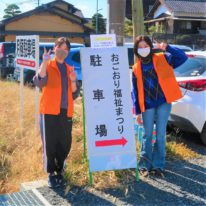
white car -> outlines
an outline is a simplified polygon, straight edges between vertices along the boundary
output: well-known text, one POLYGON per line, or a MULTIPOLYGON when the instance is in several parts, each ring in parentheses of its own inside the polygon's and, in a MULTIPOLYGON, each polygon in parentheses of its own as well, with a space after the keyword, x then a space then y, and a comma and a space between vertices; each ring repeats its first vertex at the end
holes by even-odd
POLYGON ((173 103, 171 114, 169 120, 169 125, 174 125, 185 131, 191 132, 195 132, 199 133, 202 141, 206 146, 206 51, 194 51, 192 52, 187 52, 188 57, 189 57, 187 61, 182 65, 174 70, 175 72, 176 78, 179 84, 183 94, 183 98, 173 103))
MULTIPOLYGON (((184 45, 170 44, 169 45, 180 49, 184 51, 185 52, 190 52, 194 50, 190 47, 185 45, 184 45)), ((157 44, 155 43, 153 43, 154 48, 157 48, 157 44)))

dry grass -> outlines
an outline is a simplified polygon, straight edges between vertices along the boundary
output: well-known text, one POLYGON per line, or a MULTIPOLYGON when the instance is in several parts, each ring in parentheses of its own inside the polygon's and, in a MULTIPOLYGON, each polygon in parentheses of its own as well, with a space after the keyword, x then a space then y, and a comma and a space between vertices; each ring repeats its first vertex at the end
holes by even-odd
MULTIPOLYGON (((24 127, 22 133, 21 132, 19 124, 20 109, 19 102, 19 85, 12 82, 0 81, 0 141, 0 193, 4 193, 18 191, 20 183, 39 179, 46 178, 46 174, 43 172, 42 161, 42 151, 40 134, 35 129, 35 93, 34 89, 25 87, 24 90, 25 99, 24 106, 24 127)), ((74 117, 72 149, 68 161, 68 166, 66 176, 71 185, 77 185, 81 186, 89 184, 88 167, 88 162, 83 158, 82 117, 82 108, 81 97, 75 101, 75 112, 74 117)), ((101 189, 100 188, 122 186, 126 182, 130 182, 135 180, 135 170, 123 170, 121 171, 114 171, 102 172, 93 174, 94 187, 101 189)), ((183 159, 193 157, 197 155, 183 145, 172 141, 167 144, 168 155, 183 159)))
POLYGON ((43 177, 41 155, 42 157, 40 137, 36 133, 35 128, 34 107, 35 109, 34 92, 30 89, 26 87, 24 91, 25 99, 25 103, 24 128, 21 135, 19 123, 20 110, 19 101, 19 85, 11 82, 0 81, 0 115, 1 113, 0 122, 0 193, 15 191, 19 189, 19 186, 22 181, 28 181, 43 177))
POLYGON ((199 155, 195 152, 193 151, 189 148, 183 143, 177 143, 173 141, 169 142, 168 142, 166 146, 167 148, 167 158, 172 160, 175 159, 187 160, 191 158, 197 158, 199 155))

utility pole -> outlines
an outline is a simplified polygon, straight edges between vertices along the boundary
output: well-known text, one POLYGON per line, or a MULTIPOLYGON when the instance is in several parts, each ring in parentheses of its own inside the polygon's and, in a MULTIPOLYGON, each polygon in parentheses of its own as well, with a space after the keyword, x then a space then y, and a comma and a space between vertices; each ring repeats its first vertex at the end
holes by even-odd
POLYGON ((107 27, 107 33, 115 33, 117 37, 117 44, 119 45, 123 45, 124 41, 124 22, 125 16, 126 0, 108 0, 108 10, 107 27))
POLYGON ((137 36, 142 34, 143 36, 144 32, 144 22, 143 7, 142 0, 132 0, 132 15, 133 31, 133 37, 134 41, 136 37, 137 36))
MULTIPOLYGON (((144 33, 144 24, 143 7, 142 0, 132 0, 132 15, 133 31, 133 43, 138 35, 143 35, 144 33)), ((137 60, 135 54, 134 56, 134 64, 136 61, 137 60)))
POLYGON ((38 7, 40 3, 40 0, 38 0, 38 7))
POLYGON ((96 5, 96 34, 98 34, 98 0, 97 0, 96 5))

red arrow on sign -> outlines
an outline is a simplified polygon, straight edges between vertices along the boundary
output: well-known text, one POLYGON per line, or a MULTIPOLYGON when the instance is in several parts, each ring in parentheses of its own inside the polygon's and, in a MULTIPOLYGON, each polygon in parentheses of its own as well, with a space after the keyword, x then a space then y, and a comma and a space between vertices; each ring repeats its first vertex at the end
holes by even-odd
POLYGON ((127 142, 127 141, 123 136, 121 139, 109 140, 96 141, 95 143, 96 147, 100 147, 111 146, 115 146, 120 145, 124 146, 127 142))

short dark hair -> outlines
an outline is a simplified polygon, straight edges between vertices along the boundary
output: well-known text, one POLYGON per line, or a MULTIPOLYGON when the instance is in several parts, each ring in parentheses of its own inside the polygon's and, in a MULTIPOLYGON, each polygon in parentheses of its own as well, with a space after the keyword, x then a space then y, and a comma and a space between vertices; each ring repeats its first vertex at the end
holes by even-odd
POLYGON ((65 37, 61 37, 59 38, 55 41, 55 45, 54 47, 56 47, 56 46, 59 47, 63 44, 66 43, 68 50, 70 50, 70 41, 65 37))
POLYGON ((139 56, 137 52, 138 46, 138 45, 141 41, 145 41, 149 46, 151 49, 152 52, 153 46, 152 42, 149 36, 144 35, 140 35, 136 37, 134 44, 134 53, 138 58, 139 56))

